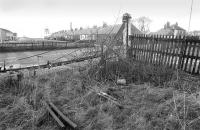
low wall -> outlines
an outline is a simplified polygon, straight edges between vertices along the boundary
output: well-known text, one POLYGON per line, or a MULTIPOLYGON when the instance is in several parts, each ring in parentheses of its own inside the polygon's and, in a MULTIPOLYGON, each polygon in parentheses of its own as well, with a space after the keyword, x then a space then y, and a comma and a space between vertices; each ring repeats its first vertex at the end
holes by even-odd
POLYGON ((15 42, 13 43, 0 43, 0 52, 10 52, 23 51, 27 51, 42 50, 46 50, 63 49, 68 49, 81 48, 92 47, 95 45, 92 43, 75 43, 59 42, 42 42, 30 43, 32 42, 26 43, 19 43, 15 42))

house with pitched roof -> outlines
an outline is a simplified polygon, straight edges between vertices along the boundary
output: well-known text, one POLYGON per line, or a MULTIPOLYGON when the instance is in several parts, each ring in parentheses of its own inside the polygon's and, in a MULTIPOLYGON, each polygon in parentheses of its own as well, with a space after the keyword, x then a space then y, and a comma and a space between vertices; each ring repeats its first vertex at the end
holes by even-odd
POLYGON ((16 40, 17 34, 18 33, 14 33, 9 30, 1 28, 0 29, 0 42, 5 41, 9 41, 16 40))
POLYGON ((174 24, 170 25, 170 22, 168 22, 163 26, 165 27, 161 29, 156 32, 155 32, 151 34, 162 35, 168 35, 181 36, 179 35, 183 36, 181 35, 186 35, 186 30, 179 26, 177 22, 174 24))

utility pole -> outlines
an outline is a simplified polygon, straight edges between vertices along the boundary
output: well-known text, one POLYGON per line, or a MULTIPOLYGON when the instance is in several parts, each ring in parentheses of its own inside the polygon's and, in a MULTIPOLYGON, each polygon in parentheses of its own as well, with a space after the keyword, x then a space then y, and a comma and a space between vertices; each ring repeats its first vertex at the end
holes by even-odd
POLYGON ((193 0, 192 0, 191 5, 190 15, 188 28, 188 32, 189 34, 191 21, 193 6, 193 0))

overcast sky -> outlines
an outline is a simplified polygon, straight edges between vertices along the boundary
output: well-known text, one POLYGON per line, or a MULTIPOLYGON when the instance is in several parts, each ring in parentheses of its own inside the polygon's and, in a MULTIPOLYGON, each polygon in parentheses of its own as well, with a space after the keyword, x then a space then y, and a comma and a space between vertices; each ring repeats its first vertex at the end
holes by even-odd
MULTIPOLYGON (((45 28, 48 27, 51 32, 62 30, 67 30, 70 26, 70 22, 72 22, 74 28, 85 27, 91 27, 94 25, 102 26, 103 20, 109 24, 114 24, 117 19, 117 23, 121 23, 121 19, 122 15, 126 12, 130 13, 133 19, 135 19, 141 16, 145 16, 149 17, 152 21, 150 28, 151 31, 156 31, 164 26, 164 24, 168 21, 172 23, 178 22, 181 27, 188 29, 191 0, 0 0, 0 28, 5 28, 18 33, 18 36, 37 37, 43 37, 45 28)), ((200 30, 200 0, 194 0, 193 12, 192 17, 191 26, 190 30, 200 30)))

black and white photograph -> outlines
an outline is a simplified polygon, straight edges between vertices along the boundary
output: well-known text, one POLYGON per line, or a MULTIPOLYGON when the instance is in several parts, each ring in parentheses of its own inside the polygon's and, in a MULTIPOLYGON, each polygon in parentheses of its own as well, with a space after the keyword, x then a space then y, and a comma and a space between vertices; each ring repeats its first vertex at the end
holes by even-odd
POLYGON ((0 0, 0 130, 200 130, 200 0, 0 0))

